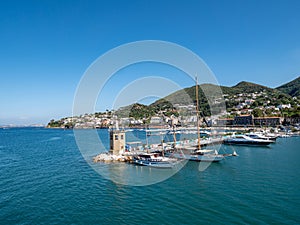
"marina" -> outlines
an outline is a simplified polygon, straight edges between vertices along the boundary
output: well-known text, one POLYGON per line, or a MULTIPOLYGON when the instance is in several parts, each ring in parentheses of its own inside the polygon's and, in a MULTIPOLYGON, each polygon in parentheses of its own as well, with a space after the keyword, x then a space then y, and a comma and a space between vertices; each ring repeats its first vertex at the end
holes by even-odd
MULTIPOLYGON (((209 136, 212 134, 205 131, 199 132, 207 135, 202 138, 201 142, 198 142, 197 135, 198 134, 192 133, 185 134, 177 132, 178 140, 174 139, 174 133, 170 133, 165 130, 163 137, 164 141, 161 141, 161 135, 149 135, 149 130, 133 129, 126 131, 116 131, 112 129, 109 136, 112 138, 115 132, 119 135, 122 135, 124 139, 123 146, 125 146, 121 154, 119 152, 122 147, 118 147, 117 153, 113 154, 112 145, 111 148, 110 153, 106 152, 99 154, 93 158, 94 162, 107 161, 105 162, 113 161, 126 162, 144 166, 149 164, 151 158, 162 159, 162 164, 167 164, 170 166, 161 166, 167 168, 171 168, 170 164, 165 162, 171 157, 174 162, 174 158, 195 161, 218 162, 229 156, 237 156, 238 154, 235 150, 224 152, 220 152, 220 146, 224 144, 231 146, 239 145, 246 146, 251 146, 255 147, 272 145, 276 144, 277 139, 296 137, 300 135, 298 133, 290 134, 288 135, 282 132, 276 133, 265 133, 264 135, 259 132, 250 132, 244 131, 244 133, 238 134, 230 132, 223 132, 219 134, 215 130, 214 137, 209 136), (135 141, 125 142, 126 134, 132 138, 135 138, 135 141), (217 150, 211 149, 210 147, 217 148, 217 150), (200 149, 196 149, 199 147, 198 143, 200 143, 200 149), (145 159, 144 162, 140 159, 145 159), (181 135, 179 139, 179 134, 181 135)), ((157 159, 156 165, 160 163, 157 159)), ((156 133, 155 129, 152 133, 156 133)), ((160 166, 152 166, 158 168, 160 166)))
POLYGON ((300 73, 300 1, 151 1, 147 0, 123 1, 61 1, 57 0, 39 1, 0 1, 1 52, 0 173, 0 225, 220 225, 300 225, 300 73))

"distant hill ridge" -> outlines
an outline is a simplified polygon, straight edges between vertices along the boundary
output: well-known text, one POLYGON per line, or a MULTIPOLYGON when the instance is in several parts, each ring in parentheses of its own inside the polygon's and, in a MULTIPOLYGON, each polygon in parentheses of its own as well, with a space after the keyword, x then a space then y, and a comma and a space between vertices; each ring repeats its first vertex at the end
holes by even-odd
MULTIPOLYGON (((199 96, 200 102, 202 98, 208 97, 212 98, 215 96, 224 94, 227 95, 237 95, 243 93, 251 93, 265 91, 269 93, 280 93, 289 95, 289 94, 280 90, 249 82, 243 81, 231 87, 223 86, 219 86, 212 84, 203 84, 199 85, 199 96)), ((193 87, 185 88, 183 89, 175 92, 169 95, 164 98, 157 101, 150 105, 155 105, 163 101, 163 99, 164 99, 170 102, 180 104, 188 102, 184 96, 187 94, 191 99, 193 101, 195 101, 195 86, 191 86, 193 87)), ((299 88, 298 86, 298 90, 299 92, 299 88)))
POLYGON ((237 90, 235 91, 248 92, 246 93, 251 92, 257 92, 255 91, 259 92, 265 90, 269 90, 269 91, 273 88, 271 88, 261 85, 249 82, 243 81, 241 82, 236 85, 230 88, 237 90))
MULTIPOLYGON (((298 96, 300 95, 300 77, 299 77, 294 80, 281 86, 276 88, 272 88, 258 84, 252 83, 253 82, 242 81, 235 85, 231 87, 224 86, 220 86, 221 90, 222 90, 223 94, 232 94, 249 93, 265 91, 270 92, 278 92, 278 91, 291 96, 291 97, 298 96)), ((183 89, 169 95, 165 98, 170 98, 170 96, 174 96, 178 97, 180 92, 185 91, 192 96, 196 94, 191 94, 196 92, 195 91, 195 86, 191 86, 193 87, 183 89)), ((201 84, 200 87, 200 92, 202 88, 204 91, 211 89, 212 91, 217 89, 220 87, 219 86, 211 84, 201 84)))
MULTIPOLYGON (((265 107, 265 113, 273 116, 271 108, 279 106, 288 105, 290 106, 283 112, 285 116, 300 116, 299 110, 300 98, 300 76, 294 80, 276 88, 271 88, 261 85, 249 82, 243 81, 231 87, 221 86, 210 84, 201 84, 198 89, 199 101, 199 108, 201 117, 213 115, 224 112, 224 107, 234 115, 239 105, 239 109, 244 109, 245 105, 240 108, 240 103, 245 103, 247 99, 253 102, 245 108, 249 108, 254 111, 258 115, 262 114, 261 109, 265 107), (293 99, 293 97, 297 97, 297 99, 293 99), (258 93, 254 95, 253 93, 258 93)), ((149 124, 152 116, 164 114, 166 116, 178 116, 180 110, 180 115, 189 115, 193 112, 196 101, 196 86, 192 86, 175 92, 165 97, 160 99, 149 105, 145 105, 138 103, 136 103, 120 108, 112 113, 121 118, 134 118, 144 123, 149 124)), ((57 121, 51 120, 48 125, 50 127, 75 126, 68 120, 66 125, 65 123, 67 118, 63 118, 57 121)), ((111 112, 103 113, 95 113, 96 117, 98 118, 105 114, 109 118, 111 118, 111 112)), ((107 126, 106 122, 103 126, 107 126)))
MULTIPOLYGON (((300 92, 300 76, 298 78, 292 81, 277 88, 272 88, 257 84, 249 82, 243 81, 231 87, 222 86, 218 86, 213 84, 203 84, 199 85, 198 93, 199 95, 199 103, 200 109, 204 114, 209 115, 209 103, 215 102, 215 100, 226 95, 232 96, 244 93, 248 94, 257 92, 258 93, 265 91, 268 95, 283 99, 289 100, 294 96, 299 96, 300 92)), ((148 106, 142 107, 139 103, 138 105, 134 104, 133 110, 137 107, 142 111, 149 111, 151 115, 159 111, 167 108, 171 108, 175 104, 184 105, 193 104, 196 100, 195 90, 196 86, 192 86, 175 92, 163 98, 156 101, 148 106)), ((126 111, 131 109, 133 105, 126 107, 126 111)), ((231 107, 231 105, 226 102, 226 107, 231 107)))
POLYGON ((276 89, 293 97, 300 97, 300 75, 299 77, 293 80, 292 81, 278 87, 276 89))

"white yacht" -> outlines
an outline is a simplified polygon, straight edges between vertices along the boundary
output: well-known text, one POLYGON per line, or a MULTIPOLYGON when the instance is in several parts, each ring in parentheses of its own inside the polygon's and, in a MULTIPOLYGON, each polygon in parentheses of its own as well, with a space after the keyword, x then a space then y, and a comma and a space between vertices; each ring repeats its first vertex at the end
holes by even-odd
POLYGON ((224 144, 241 145, 252 145, 265 146, 275 142, 275 141, 272 140, 256 139, 250 137, 245 135, 234 135, 234 136, 227 138, 224 140, 224 144))

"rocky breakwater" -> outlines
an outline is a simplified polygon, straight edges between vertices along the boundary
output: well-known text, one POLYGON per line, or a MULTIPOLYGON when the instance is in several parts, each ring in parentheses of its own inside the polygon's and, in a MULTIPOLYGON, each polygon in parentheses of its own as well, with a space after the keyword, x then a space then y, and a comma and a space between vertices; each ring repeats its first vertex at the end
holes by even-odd
POLYGON ((127 162, 131 160, 131 157, 129 156, 118 155, 114 155, 107 153, 102 153, 98 155, 93 158, 93 161, 96 162, 127 162))

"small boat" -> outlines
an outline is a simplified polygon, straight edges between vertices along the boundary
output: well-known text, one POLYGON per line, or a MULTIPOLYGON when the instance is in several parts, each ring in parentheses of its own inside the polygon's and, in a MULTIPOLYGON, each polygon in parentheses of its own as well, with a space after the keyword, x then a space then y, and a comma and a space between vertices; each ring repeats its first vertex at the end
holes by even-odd
POLYGON ((172 168, 176 165, 177 161, 178 160, 167 157, 161 156, 160 153, 145 153, 141 154, 134 156, 132 162, 137 165, 144 166, 152 167, 157 168, 172 168))
POLYGON ((225 139, 223 143, 225 144, 238 145, 244 145, 261 146, 265 146, 275 142, 275 141, 272 140, 256 139, 250 137, 245 135, 236 135, 225 139))
POLYGON ((218 162, 224 159, 224 155, 220 154, 215 150, 210 150, 205 149, 201 150, 197 150, 193 153, 190 156, 190 161, 214 162, 218 162))
POLYGON ((172 157, 180 159, 184 159, 192 161, 203 162, 218 162, 224 159, 224 155, 220 154, 215 150, 205 149, 200 149, 200 150, 193 148, 189 152, 185 153, 188 149, 189 148, 185 148, 185 150, 181 151, 177 151, 173 153, 172 152, 172 157))

